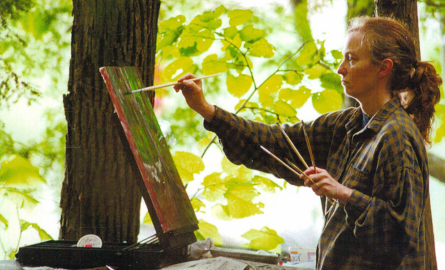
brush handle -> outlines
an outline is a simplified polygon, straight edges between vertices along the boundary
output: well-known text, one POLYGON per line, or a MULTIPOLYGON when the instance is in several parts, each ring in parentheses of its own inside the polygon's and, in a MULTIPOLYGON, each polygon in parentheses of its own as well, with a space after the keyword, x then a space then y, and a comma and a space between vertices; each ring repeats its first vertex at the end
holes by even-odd
MULTIPOLYGON (((171 82, 173 83, 169 83, 158 85, 152 86, 139 89, 130 91, 130 92, 125 93, 125 95, 137 93, 144 91, 149 91, 161 88, 177 85, 182 84, 182 82, 171 82)), ((214 74, 206 76, 194 78, 188 80, 194 81, 209 78, 218 76, 224 74, 222 73, 216 73, 218 74, 214 74)))

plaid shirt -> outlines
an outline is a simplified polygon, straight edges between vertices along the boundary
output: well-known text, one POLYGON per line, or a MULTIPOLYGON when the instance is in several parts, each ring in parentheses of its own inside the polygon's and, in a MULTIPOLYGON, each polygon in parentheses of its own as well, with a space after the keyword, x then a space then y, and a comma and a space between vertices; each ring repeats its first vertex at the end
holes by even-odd
MULTIPOLYGON (((395 98, 382 107, 362 130, 362 111, 358 108, 352 108, 323 115, 311 123, 305 123, 317 166, 326 169, 334 179, 354 190, 347 204, 337 203, 332 205, 327 199, 325 205, 325 223, 317 249, 317 269, 436 269, 434 249, 430 254, 427 249, 426 234, 432 231, 431 220, 426 220, 424 212, 431 210, 425 206, 429 200, 429 177, 426 151, 418 129, 399 103, 399 99, 395 98)), ((281 133, 276 125, 269 125, 243 119, 218 108, 211 123, 204 122, 205 128, 217 134, 227 158, 236 164, 243 164, 252 169, 270 173, 295 185, 303 185, 303 181, 263 151, 259 146, 263 146, 282 159, 287 158, 303 169, 303 164, 294 159, 281 133)), ((306 161, 310 161, 301 122, 291 126, 286 124, 282 126, 306 161)))

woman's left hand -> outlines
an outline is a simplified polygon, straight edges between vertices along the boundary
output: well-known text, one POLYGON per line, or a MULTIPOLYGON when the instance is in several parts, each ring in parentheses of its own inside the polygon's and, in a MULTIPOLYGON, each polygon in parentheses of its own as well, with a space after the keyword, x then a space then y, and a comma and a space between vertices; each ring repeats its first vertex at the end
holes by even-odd
POLYGON ((310 166, 305 172, 312 181, 308 179, 304 176, 301 176, 304 181, 305 186, 312 188, 315 194, 319 196, 326 196, 331 199, 335 199, 339 200, 343 203, 346 204, 350 197, 353 190, 341 184, 337 181, 325 170, 317 167, 315 172, 314 167, 310 166))

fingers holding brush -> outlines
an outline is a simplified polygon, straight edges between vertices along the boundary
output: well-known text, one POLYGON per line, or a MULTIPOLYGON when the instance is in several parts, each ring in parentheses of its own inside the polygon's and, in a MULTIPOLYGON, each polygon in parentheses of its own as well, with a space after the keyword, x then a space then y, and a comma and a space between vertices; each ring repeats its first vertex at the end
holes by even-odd
POLYGON ((206 121, 210 122, 213 118, 215 111, 215 107, 207 102, 204 95, 202 86, 202 82, 196 75, 189 73, 180 78, 177 85, 174 86, 175 91, 177 92, 181 91, 189 107, 198 113, 203 116, 206 121))

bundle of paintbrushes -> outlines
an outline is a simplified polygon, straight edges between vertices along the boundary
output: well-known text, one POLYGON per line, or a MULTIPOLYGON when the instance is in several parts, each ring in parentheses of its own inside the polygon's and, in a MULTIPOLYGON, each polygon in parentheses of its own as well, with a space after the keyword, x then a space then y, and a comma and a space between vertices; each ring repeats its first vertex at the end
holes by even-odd
MULTIPOLYGON (((285 158, 286 162, 285 162, 264 147, 260 145, 261 149, 267 153, 299 177, 303 176, 314 184, 316 183, 297 166, 289 160, 290 159, 285 158)), ((291 152, 295 160, 299 159, 302 162, 306 169, 309 167, 299 152, 286 133, 277 121, 277 125, 284 137, 288 146, 292 150, 291 152)), ((314 157, 308 136, 306 132, 304 123, 302 120, 302 126, 306 142, 314 171, 317 172, 315 164, 314 157)), ((329 201, 333 202, 330 198, 329 201)))

